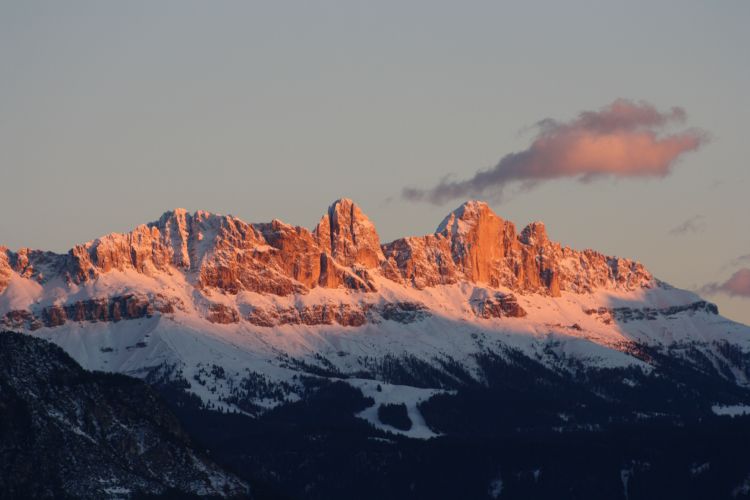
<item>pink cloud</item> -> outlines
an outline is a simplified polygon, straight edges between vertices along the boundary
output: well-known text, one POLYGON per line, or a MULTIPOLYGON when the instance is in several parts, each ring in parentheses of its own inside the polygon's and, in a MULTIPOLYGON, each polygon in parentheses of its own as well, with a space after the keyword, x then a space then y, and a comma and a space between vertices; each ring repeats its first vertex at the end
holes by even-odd
POLYGON ((603 177, 663 177, 668 175, 679 157, 702 146, 707 140, 706 133, 692 129, 670 134, 662 134, 663 129, 671 124, 685 122, 686 114, 682 108, 674 108, 663 113, 648 103, 619 99, 599 111, 585 111, 572 121, 563 123, 548 118, 537 124, 538 133, 527 150, 506 155, 492 168, 476 172, 470 179, 455 181, 444 179, 432 188, 405 188, 402 194, 405 199, 429 201, 438 204, 457 198, 489 195, 497 198, 508 183, 520 182, 528 188, 538 182, 559 178, 574 178, 584 182, 603 177))
POLYGON ((723 293, 731 296, 746 297, 750 297, 750 268, 743 268, 738 270, 726 281, 722 283, 712 283, 705 286, 700 290, 703 292, 709 294, 723 293))

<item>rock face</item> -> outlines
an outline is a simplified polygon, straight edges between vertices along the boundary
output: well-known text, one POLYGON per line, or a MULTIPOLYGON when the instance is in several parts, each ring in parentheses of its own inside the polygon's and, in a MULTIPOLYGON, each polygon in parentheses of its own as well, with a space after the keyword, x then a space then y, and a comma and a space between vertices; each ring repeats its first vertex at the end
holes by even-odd
MULTIPOLYGON (((605 256, 590 250, 576 251, 549 240, 543 223, 531 223, 518 234, 513 224, 498 217, 486 203, 470 200, 449 214, 432 235, 404 238, 382 245, 374 225, 354 202, 342 198, 331 205, 313 231, 274 220, 268 223, 249 224, 237 218, 199 211, 191 214, 180 208, 164 214, 158 221, 140 226, 126 234, 114 233, 75 247, 63 255, 26 249, 13 252, 0 247, 0 294, 9 287, 14 276, 44 285, 53 281, 71 289, 95 285, 99 279, 117 271, 151 277, 182 276, 204 303, 204 316, 213 322, 226 324, 246 320, 259 324, 293 321, 294 312, 262 311, 248 315, 230 308, 225 309, 210 298, 212 293, 235 295, 245 292, 281 297, 305 295, 315 288, 341 289, 368 293, 376 291, 379 278, 417 289, 464 282, 491 288, 507 288, 518 294, 541 294, 558 297, 562 292, 588 293, 598 288, 630 290, 654 285, 653 278, 641 265, 633 261, 605 256)), ((118 321, 174 311, 175 303, 145 303, 138 305, 134 296, 115 295, 67 302, 54 299, 51 304, 34 306, 32 312, 13 308, 4 310, 4 323, 11 328, 23 323, 28 328, 63 325, 66 321, 118 321)), ((320 311, 298 312, 300 321, 357 325, 368 311, 359 311, 351 318, 322 303, 320 311)), ((480 315, 513 314, 501 301, 498 306, 482 306, 480 315)))
POLYGON ((157 495, 172 489, 191 495, 246 498, 248 486, 195 452, 175 417, 144 382, 119 375, 86 372, 59 347, 28 335, 0 332, 0 466, 4 472, 0 476, 0 489, 7 498, 123 498, 140 494, 157 495))
POLYGON ((225 324, 239 323, 239 313, 234 308, 221 304, 210 304, 207 319, 213 323, 225 324))
POLYGON ((587 315, 592 315, 604 323, 609 324, 615 321, 622 323, 626 323, 632 321, 653 321, 661 317, 669 317, 685 313, 690 314, 700 313, 701 312, 713 315, 718 315, 719 311, 716 305, 705 301, 697 301, 688 304, 663 308, 644 307, 640 308, 630 307, 622 307, 612 308, 602 307, 595 309, 588 309, 584 311, 587 315))
POLYGON ((0 247, 0 293, 7 287, 11 278, 14 273, 23 278, 32 279, 38 282, 43 283, 56 276, 65 270, 68 260, 66 256, 54 253, 24 248, 15 253, 10 251, 5 247, 0 247))
POLYGON ((483 293, 471 298, 471 305, 474 312, 477 316, 486 319, 490 318, 513 317, 518 318, 526 316, 527 312, 519 305, 515 297, 511 294, 494 293, 490 297, 487 293, 483 293))
POLYGON ((358 265, 368 268, 375 268, 385 259, 380 244, 380 240, 374 225, 362 212, 360 208, 349 199, 340 199, 330 206, 326 215, 324 215, 314 231, 318 243, 323 250, 328 252, 341 264, 347 267, 358 265))
POLYGON ((9 250, 5 247, 0 247, 0 293, 2 293, 7 287, 10 280, 12 274, 12 270, 9 264, 9 250))
POLYGON ((503 286, 522 293, 540 293, 558 297, 564 291, 587 293, 597 288, 632 289, 651 285, 652 277, 641 264, 630 260, 604 256, 591 250, 577 251, 549 241, 544 225, 539 222, 531 223, 518 234, 513 223, 501 219, 483 202, 472 201, 464 204, 446 217, 433 235, 400 239, 384 246, 384 253, 388 261, 404 281, 418 288, 464 281, 483 284, 493 287, 503 286))
POLYGON ((361 326, 367 323, 379 323, 384 320, 388 320, 406 324, 421 320, 431 315, 428 308, 418 302, 388 302, 380 304, 364 303, 356 305, 342 303, 338 304, 330 303, 307 306, 298 305, 294 307, 278 308, 271 308, 255 307, 247 316, 246 320, 257 326, 270 327, 289 324, 303 324, 308 326, 337 324, 342 326, 353 327, 361 326))
POLYGON ((62 325, 69 321, 78 322, 100 322, 128 320, 150 317, 156 313, 173 313, 175 309, 184 307, 181 303, 163 296, 157 296, 152 299, 142 295, 128 294, 106 298, 81 300, 62 305, 53 305, 41 308, 36 311, 22 310, 11 310, 0 318, 0 325, 10 329, 21 329, 34 330, 44 327, 53 327, 62 325))

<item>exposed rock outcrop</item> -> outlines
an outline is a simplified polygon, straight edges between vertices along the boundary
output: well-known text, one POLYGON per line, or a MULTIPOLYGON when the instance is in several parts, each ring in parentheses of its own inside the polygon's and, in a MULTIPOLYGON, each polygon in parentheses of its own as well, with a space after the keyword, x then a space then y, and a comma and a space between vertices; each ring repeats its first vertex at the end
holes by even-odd
POLYGON ((472 309, 477 316, 486 319, 492 318, 513 317, 517 318, 526 316, 527 312, 519 305, 516 298, 511 294, 503 294, 498 292, 491 295, 485 293, 477 294, 471 300, 472 309))
POLYGON ((385 259, 380 244, 380 240, 374 225, 355 203, 351 200, 344 198, 337 201, 329 207, 328 212, 322 218, 314 231, 315 236, 322 250, 329 252, 340 264, 349 267, 359 265, 368 268, 375 268, 385 259))
POLYGON ((388 302, 380 304, 369 303, 351 304, 340 304, 330 303, 305 306, 300 305, 284 308, 270 308, 256 307, 247 315, 246 320, 258 326, 269 327, 290 324, 302 324, 310 326, 319 325, 331 325, 336 324, 349 327, 357 327, 369 323, 377 323, 384 320, 389 320, 406 324, 421 320, 431 315, 428 308, 422 304, 414 302, 388 302))
POLYGON ((0 293, 2 293, 8 285, 10 281, 13 271, 9 264, 9 250, 5 247, 0 247, 0 293))
POLYGON ((544 225, 539 222, 532 223, 517 234, 514 225, 498 217, 486 203, 473 201, 464 204, 446 217, 434 234, 421 237, 403 238, 383 246, 387 262, 397 269, 403 280, 418 288, 461 281, 484 284, 493 287, 503 286, 524 293, 542 293, 557 297, 565 290, 581 293, 589 292, 596 288, 633 289, 651 285, 652 277, 639 262, 605 256, 590 250, 576 251, 549 240, 544 225))
MULTIPOLYGON (((135 273, 155 278, 178 275, 212 304, 211 293, 235 295, 244 292, 285 296, 306 294, 316 287, 337 288, 367 293, 377 291, 376 280, 384 278, 416 289, 465 282, 488 288, 507 288, 518 294, 538 293, 557 297, 564 291, 584 293, 600 288, 628 290, 652 286, 656 283, 641 264, 625 259, 608 257, 591 250, 576 251, 549 240, 545 225, 536 221, 517 233, 515 225, 497 216, 486 203, 470 200, 449 214, 432 235, 402 238, 381 246, 375 226, 352 200, 342 199, 332 204, 313 231, 274 220, 268 223, 249 224, 237 218, 199 211, 191 214, 180 208, 166 213, 156 222, 139 226, 127 234, 114 233, 75 247, 64 255, 26 249, 14 253, 0 247, 0 294, 8 287, 14 275, 43 285, 54 279, 68 287, 90 286, 109 272, 135 273)), ((84 301, 25 312, 15 310, 2 321, 9 326, 25 323, 28 327, 55 326, 70 321, 116 321, 153 314, 154 309, 167 314, 180 306, 168 300, 136 305, 134 296, 84 301)), ((296 321, 313 324, 359 324, 368 312, 347 313, 323 304, 309 311, 257 312, 248 317, 257 324, 276 324, 296 321)), ((479 315, 515 315, 518 311, 495 296, 479 307, 479 315)), ((206 318, 216 323, 233 323, 243 319, 237 311, 213 305, 206 310, 206 318)))
POLYGON ((120 296, 83 300, 65 304, 58 304, 44 307, 36 311, 28 310, 12 310, 6 313, 0 321, 6 328, 35 330, 42 327, 53 327, 62 325, 69 321, 76 322, 102 322, 138 319, 154 315, 156 311, 165 314, 173 313, 177 309, 183 309, 184 305, 179 300, 162 296, 157 296, 152 299, 134 294, 128 294, 120 296))
POLYGON ((216 303, 209 306, 207 319, 213 323, 226 324, 238 323, 240 319, 239 313, 234 308, 221 304, 216 303))
POLYGON ((684 313, 691 314, 702 312, 714 315, 719 315, 718 307, 714 304, 706 301, 697 301, 689 304, 660 308, 644 307, 640 308, 634 307, 616 307, 614 308, 602 307, 595 309, 588 309, 584 311, 586 314, 595 316, 601 321, 608 324, 614 321, 622 323, 626 323, 632 321, 652 321, 662 317, 667 317, 684 313))

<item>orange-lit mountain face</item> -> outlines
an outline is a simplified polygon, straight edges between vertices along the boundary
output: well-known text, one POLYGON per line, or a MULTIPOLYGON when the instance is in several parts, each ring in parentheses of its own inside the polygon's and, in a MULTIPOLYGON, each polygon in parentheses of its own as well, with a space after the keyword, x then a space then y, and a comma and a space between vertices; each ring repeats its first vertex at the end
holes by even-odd
MULTIPOLYGON (((664 359, 679 359, 713 373, 713 377, 738 390, 750 382, 750 328, 721 318, 716 307, 690 292, 678 290, 654 278, 640 263, 587 250, 576 251, 549 240, 542 222, 532 223, 519 232, 482 202, 470 201, 448 214, 433 234, 381 243, 374 225, 351 200, 343 199, 332 204, 312 231, 280 222, 250 224, 231 216, 175 210, 126 234, 112 234, 78 246, 64 254, 27 250, 0 250, 0 326, 54 341, 86 368, 129 374, 151 380, 171 380, 213 407, 256 414, 307 396, 309 380, 342 380, 377 404, 405 404, 415 425, 406 431, 387 428, 414 438, 432 437, 441 431, 420 416, 419 404, 472 383, 483 384, 494 379, 486 363, 540 367, 584 381, 594 372, 640 384, 659 370, 664 359)), ((366 410, 357 416, 384 430, 376 410, 366 410)), ((720 405, 737 401, 735 396, 710 402, 720 405)))
POLYGON ((75 247, 65 255, 26 249, 14 253, 4 248, 0 255, 0 292, 6 288, 13 274, 43 284, 59 278, 70 286, 88 283, 112 271, 133 271, 147 276, 181 273, 199 290, 218 290, 232 295, 244 291, 282 296, 307 293, 317 287, 369 291, 378 290, 373 276, 381 276, 396 283, 418 289, 462 282, 507 288, 520 293, 537 293, 559 298, 562 291, 586 293, 599 288, 630 290, 654 285, 651 275, 637 262, 603 255, 591 250, 577 251, 548 240, 543 223, 531 223, 518 234, 514 224, 499 217, 483 202, 467 202, 447 216, 433 234, 420 237, 407 237, 382 245, 374 225, 355 203, 346 198, 335 202, 312 231, 275 220, 269 223, 249 224, 237 218, 201 212, 190 214, 180 209, 165 213, 158 221, 138 227, 126 235, 114 233, 75 247))
POLYGON ((291 322, 356 326, 366 323, 377 307, 368 302, 353 305, 322 302, 306 307, 251 307, 241 315, 236 304, 212 301, 209 297, 216 293, 235 296, 243 292, 282 297, 309 295, 313 289, 359 292, 376 296, 382 279, 394 286, 417 290, 444 285, 471 284, 505 291, 503 295, 483 301, 479 315, 526 314, 508 292, 558 297, 565 291, 583 295, 598 289, 628 291, 657 286, 656 282, 640 263, 603 255, 592 250, 576 251, 549 240, 542 222, 531 223, 518 234, 513 224, 498 217, 485 202, 468 201, 447 216, 432 235, 404 238, 382 245, 374 225, 351 199, 336 200, 312 231, 275 220, 269 223, 249 224, 237 218, 201 212, 190 214, 180 209, 165 213, 158 221, 138 227, 126 235, 114 233, 75 247, 64 255, 23 249, 16 253, 5 250, 0 254, 0 293, 10 286, 0 318, 6 327, 31 329, 60 326, 68 321, 114 321, 190 309, 192 298, 184 299, 160 285, 138 288, 142 278, 172 281, 177 279, 206 303, 200 314, 213 323, 238 323, 245 320, 262 327, 291 322), (128 291, 121 293, 100 285, 113 276, 122 277, 128 291), (99 290, 92 295, 70 292, 81 288, 99 290))

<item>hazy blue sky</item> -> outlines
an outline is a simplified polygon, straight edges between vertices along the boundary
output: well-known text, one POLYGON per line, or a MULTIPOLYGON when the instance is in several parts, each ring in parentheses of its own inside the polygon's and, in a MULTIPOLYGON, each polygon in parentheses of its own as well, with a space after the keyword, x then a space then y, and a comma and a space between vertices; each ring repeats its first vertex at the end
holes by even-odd
MULTIPOLYGON (((176 206, 234 214, 251 222, 276 218, 311 227, 334 198, 353 197, 375 222, 384 240, 430 232, 458 201, 438 205, 403 201, 399 195, 405 186, 428 188, 450 173, 459 181, 496 164, 504 155, 526 149, 536 135, 530 127, 546 117, 568 122, 584 110, 597 110, 619 98, 648 101, 662 111, 678 105, 687 111, 686 127, 697 127, 711 134, 711 142, 679 159, 670 175, 654 179, 603 179, 584 184, 571 180, 552 180, 530 190, 506 189, 504 200, 491 203, 498 214, 522 226, 532 220, 544 220, 553 238, 575 247, 590 247, 643 261, 657 276, 685 289, 723 282, 750 260, 735 261, 750 252, 748 125, 750 121, 750 1, 546 2, 354 2, 135 2, 22 1, 0 2, 0 244, 66 251, 72 245, 112 231, 125 231, 176 206)), ((750 322, 750 298, 729 298, 720 294, 711 297, 728 316, 750 322)))

